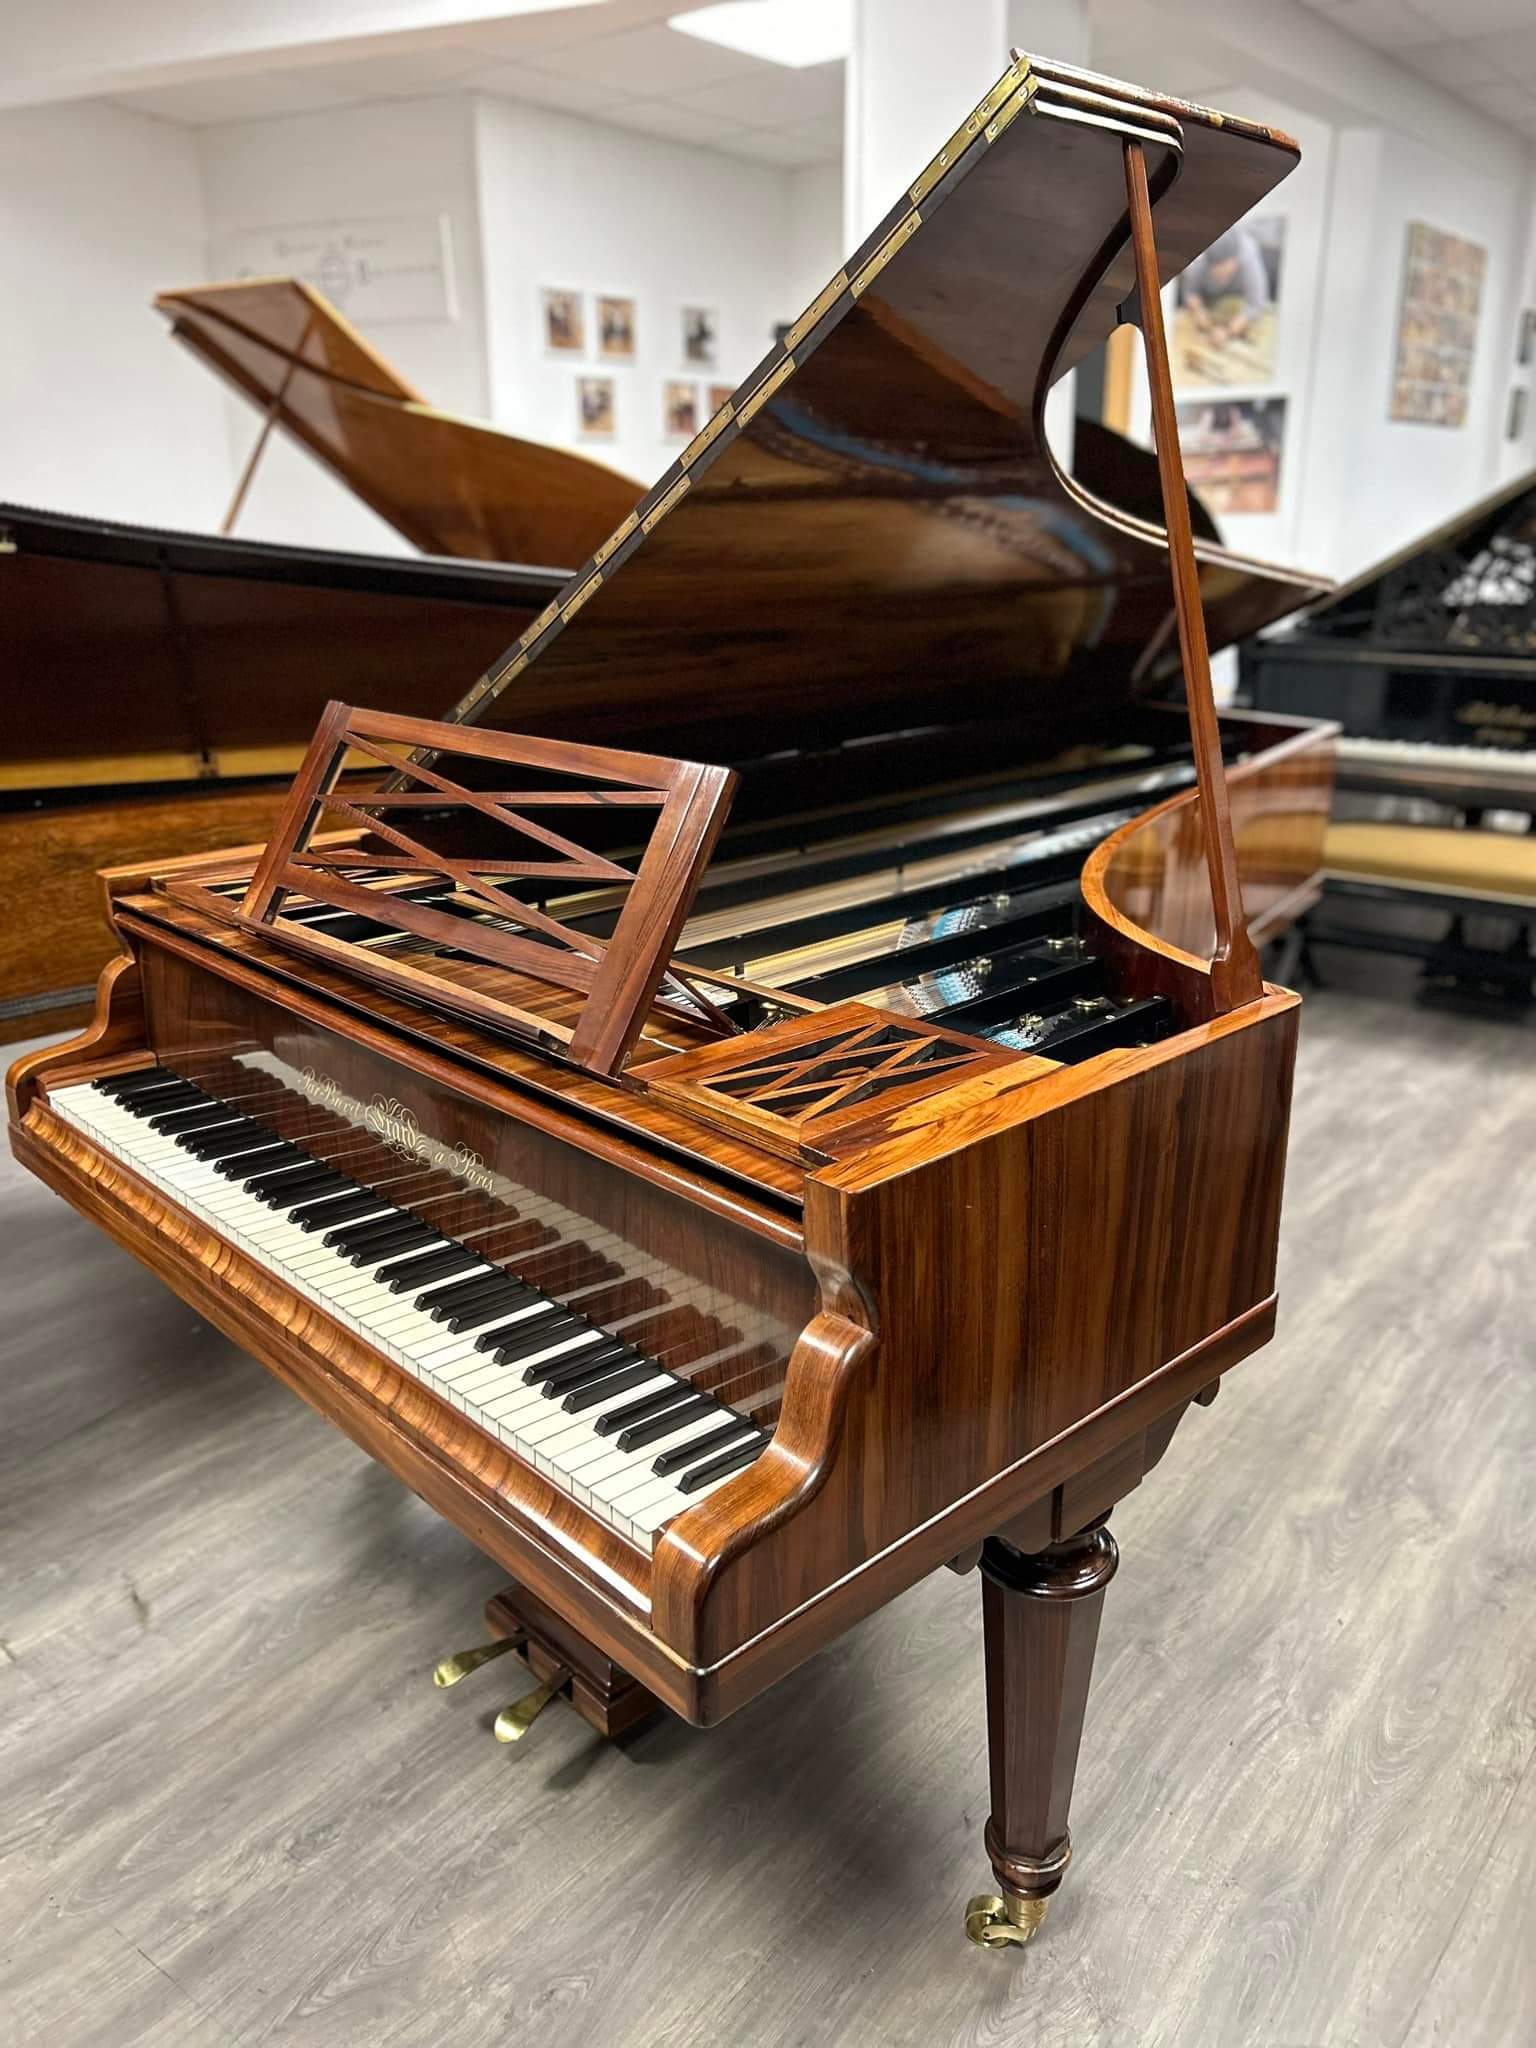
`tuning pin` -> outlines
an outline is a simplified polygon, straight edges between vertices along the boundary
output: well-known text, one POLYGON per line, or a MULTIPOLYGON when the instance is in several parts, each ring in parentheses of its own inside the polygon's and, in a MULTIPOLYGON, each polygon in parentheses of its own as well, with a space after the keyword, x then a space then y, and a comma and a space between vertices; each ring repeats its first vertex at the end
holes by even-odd
POLYGON ((504 1708, 496 1719, 493 1732, 498 1742, 509 1743, 520 1741, 543 1710, 571 1679, 572 1673, 568 1668, 557 1668, 547 1682, 504 1708))
POLYGON ((437 1664, 432 1674, 434 1686, 441 1688, 451 1687, 487 1663, 521 1648, 527 1639, 523 1634, 513 1634, 449 1656, 437 1664))

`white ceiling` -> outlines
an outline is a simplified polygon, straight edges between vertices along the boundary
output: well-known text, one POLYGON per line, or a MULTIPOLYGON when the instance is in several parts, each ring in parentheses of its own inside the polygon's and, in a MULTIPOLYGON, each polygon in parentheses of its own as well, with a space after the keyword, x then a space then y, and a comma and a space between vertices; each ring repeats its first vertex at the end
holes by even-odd
MULTIPOLYGON (((795 70, 730 51, 655 23, 582 37, 509 60, 491 30, 469 31, 465 40, 387 55, 313 62, 297 68, 226 75, 118 95, 115 103, 192 127, 330 108, 363 101, 412 97, 445 90, 471 90, 558 109, 766 163, 794 167, 839 160, 842 145, 843 65, 838 62, 795 70)), ((575 25, 568 17, 558 32, 569 38, 575 25)))
POLYGON ((1303 0, 1306 5, 1355 38, 1376 47, 1425 78, 1525 136, 1536 139, 1536 0, 1303 0))

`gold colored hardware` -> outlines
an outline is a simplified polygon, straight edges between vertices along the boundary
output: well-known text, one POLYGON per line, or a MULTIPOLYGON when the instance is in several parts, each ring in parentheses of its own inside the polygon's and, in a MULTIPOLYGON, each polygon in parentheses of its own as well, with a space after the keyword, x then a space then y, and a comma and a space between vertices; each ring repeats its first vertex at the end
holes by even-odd
POLYGON ((682 467, 686 470, 708 449, 734 416, 732 401, 727 400, 693 439, 679 458, 682 467))
POLYGON ((519 637, 518 645, 524 647, 530 646, 560 615, 560 608, 558 602, 552 601, 519 637))
POLYGON ((567 624, 586 603, 604 579, 600 571, 588 578, 568 603, 562 607, 560 617, 567 624))
MULTIPOLYGON (((511 681, 528 667, 530 657, 527 651, 519 654, 501 671, 493 678, 494 684, 501 685, 511 681)), ((472 703, 478 700, 472 696, 469 701, 472 703)))
POLYGON ((845 269, 840 269, 806 310, 789 329, 784 338, 784 347, 791 353, 815 326, 848 287, 848 277, 845 269))
POLYGON ((1032 75, 988 125, 985 131, 987 143, 992 144, 1001 132, 1009 126, 1019 113, 1033 102, 1038 91, 1038 82, 1032 75))
POLYGON ((486 1664, 521 1647, 526 1639, 522 1634, 493 1640, 445 1658, 434 1668, 432 1676, 434 1687, 445 1688, 453 1686, 486 1664))
POLYGON ((680 500, 687 492, 690 486, 690 478, 685 473, 642 519, 642 532, 648 534, 653 528, 680 500))
POLYGON ((1029 85, 1031 97, 1039 82, 1033 78, 1027 58, 1013 64, 924 170, 910 190, 910 197, 914 204, 919 204, 947 173, 997 110, 1022 83, 1029 85))
POLYGON ((774 394, 794 370, 795 362, 792 355, 786 354, 777 366, 741 405, 738 415, 739 423, 744 427, 774 394))
POLYGON ((624 521, 597 551, 593 559, 595 567, 601 568, 637 527, 639 523, 638 511, 631 511, 624 521))
POLYGON ((965 1916, 965 1931, 968 1939, 978 1946, 990 1949, 1027 1945, 1039 1930, 1046 1916, 1050 1901, 1049 1895, 1030 1897, 1010 1893, 1002 1895, 976 1895, 969 1901, 965 1916))
POLYGON ((853 280, 851 290, 855 299, 859 298, 921 223, 921 212, 915 208, 896 226, 853 280))
POLYGON ((0 556, 18 553, 18 545, 9 529, 0 529, 0 556))
POLYGON ((572 1675, 570 1670, 562 1667, 557 1669, 546 1683, 506 1706, 497 1717, 493 1732, 498 1742, 509 1743, 521 1740, 544 1709, 569 1681, 572 1675))

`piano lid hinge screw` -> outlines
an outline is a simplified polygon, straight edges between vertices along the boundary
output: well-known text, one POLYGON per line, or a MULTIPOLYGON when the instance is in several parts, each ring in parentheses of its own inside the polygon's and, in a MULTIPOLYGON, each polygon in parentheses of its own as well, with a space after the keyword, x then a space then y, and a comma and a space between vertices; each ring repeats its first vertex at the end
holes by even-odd
POLYGON ((446 1657, 435 1666, 432 1676, 434 1686, 441 1688, 451 1687, 492 1660, 523 1647, 527 1638, 521 1634, 513 1634, 446 1657))
POLYGON ((560 1667, 555 1670, 547 1682, 505 1707, 497 1717, 493 1731, 498 1742, 509 1743, 521 1740, 548 1704, 571 1681, 572 1673, 568 1668, 560 1667))

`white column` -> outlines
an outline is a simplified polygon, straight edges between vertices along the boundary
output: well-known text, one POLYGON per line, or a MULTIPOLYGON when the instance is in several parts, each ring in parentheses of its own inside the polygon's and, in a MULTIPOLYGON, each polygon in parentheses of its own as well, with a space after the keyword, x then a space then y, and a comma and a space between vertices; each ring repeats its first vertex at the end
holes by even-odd
POLYGON ((860 243, 1008 66, 1008 0, 854 0, 853 42, 847 63, 844 175, 845 244, 850 251, 860 243))

